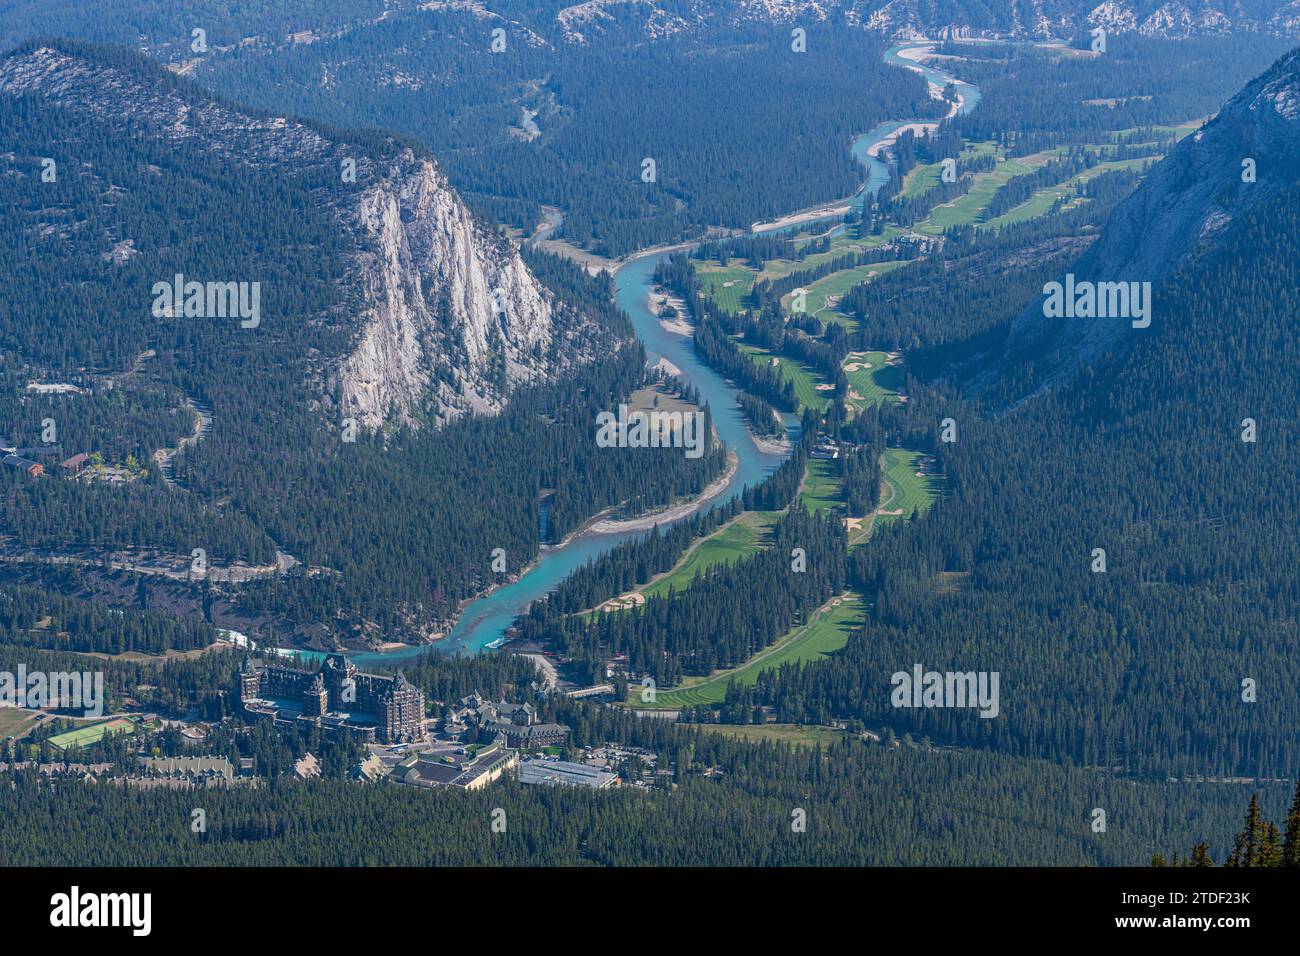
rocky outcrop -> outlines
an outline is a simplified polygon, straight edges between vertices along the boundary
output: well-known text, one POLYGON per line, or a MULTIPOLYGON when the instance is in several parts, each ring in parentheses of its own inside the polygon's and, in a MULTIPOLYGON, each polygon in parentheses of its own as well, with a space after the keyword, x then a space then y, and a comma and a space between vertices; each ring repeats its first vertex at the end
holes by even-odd
POLYGON ((326 205, 353 252, 335 308, 345 304, 353 325, 346 353, 322 356, 313 376, 322 391, 320 400, 371 429, 395 423, 441 423, 467 412, 491 413, 501 409, 517 386, 551 379, 567 367, 593 357, 599 338, 581 316, 566 315, 560 323, 553 297, 528 270, 516 249, 471 213, 435 162, 412 147, 377 139, 365 148, 316 126, 289 118, 246 113, 130 54, 63 42, 56 45, 35 45, 0 60, 0 94, 34 96, 57 108, 86 113, 125 136, 146 137, 223 154, 234 163, 316 179, 314 198, 326 205))
POLYGON ((499 410, 510 390, 518 384, 542 379, 555 370, 544 359, 553 343, 551 299, 530 274, 516 251, 475 220, 434 164, 407 151, 346 209, 366 241, 357 263, 364 305, 363 326, 352 352, 339 364, 334 380, 341 407, 372 428, 389 419, 413 420, 426 411, 441 420, 466 411, 487 412, 499 410))
MULTIPOLYGON (((1151 282, 1155 290, 1152 323, 1177 322, 1179 317, 1160 312, 1159 285, 1180 268, 1194 265, 1198 258, 1213 253, 1232 224, 1284 186, 1292 186, 1300 176, 1300 52, 1287 54, 1230 100, 1199 132, 1187 137, 1146 175, 1141 186, 1112 213, 1099 240, 1069 269, 1078 280, 1151 282)), ((1007 345, 1009 354, 1032 354, 1044 369, 1048 386, 1117 344, 1126 336, 1146 334, 1121 318, 1047 319, 1037 302, 1015 319, 1007 345)))

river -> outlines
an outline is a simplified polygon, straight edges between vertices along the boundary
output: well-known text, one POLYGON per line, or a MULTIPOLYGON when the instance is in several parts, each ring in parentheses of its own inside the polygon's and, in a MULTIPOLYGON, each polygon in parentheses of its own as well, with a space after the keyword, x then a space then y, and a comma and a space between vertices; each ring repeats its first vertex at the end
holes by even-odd
MULTIPOLYGON (((615 271, 616 302, 628 315, 652 365, 666 358, 700 394, 702 401, 709 403, 719 437, 738 457, 738 467, 723 492, 710 501, 709 508, 738 496, 746 486, 756 485, 779 466, 784 456, 765 453, 756 444, 736 403, 737 389, 699 359, 690 337, 666 331, 647 306, 655 267, 670 255, 665 252, 650 252, 629 260, 615 271)), ((573 571, 624 542, 645 535, 644 531, 609 533, 587 532, 574 536, 562 546, 543 550, 534 565, 519 579, 467 604, 449 636, 431 645, 413 646, 390 652, 359 652, 348 655, 360 666, 394 665, 434 647, 445 653, 475 653, 499 644, 511 624, 536 600, 545 596, 573 571)), ((894 135, 902 127, 922 120, 902 120, 885 122, 855 139, 851 150, 867 170, 867 179, 854 200, 859 204, 889 180, 888 166, 872 154, 872 147, 894 135)), ((932 45, 912 42, 897 45, 885 53, 885 62, 920 71, 928 82, 941 86, 954 81, 963 99, 958 113, 970 112, 979 98, 979 90, 941 70, 917 64, 898 55, 904 50, 932 45)), ((787 428, 798 428, 791 416, 787 428)))

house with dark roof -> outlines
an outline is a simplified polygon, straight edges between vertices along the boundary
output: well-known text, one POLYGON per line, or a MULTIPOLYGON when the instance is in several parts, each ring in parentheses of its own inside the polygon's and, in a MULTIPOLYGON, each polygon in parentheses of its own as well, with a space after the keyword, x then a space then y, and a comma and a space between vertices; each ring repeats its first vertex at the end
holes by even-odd
POLYGON ((15 454, 9 454, 0 459, 0 465, 22 471, 33 477, 39 477, 45 470, 41 464, 15 454))
POLYGON ((540 722, 535 707, 527 703, 520 704, 503 701, 492 703, 476 693, 461 700, 444 723, 444 728, 464 725, 471 729, 473 739, 485 743, 501 737, 507 747, 525 750, 564 745, 568 741, 570 728, 560 724, 540 722))

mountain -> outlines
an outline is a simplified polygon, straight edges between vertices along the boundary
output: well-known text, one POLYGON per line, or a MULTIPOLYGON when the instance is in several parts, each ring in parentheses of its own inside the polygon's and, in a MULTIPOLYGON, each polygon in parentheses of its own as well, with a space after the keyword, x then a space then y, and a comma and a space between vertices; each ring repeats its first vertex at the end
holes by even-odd
POLYGON ((558 541, 602 508, 651 509, 699 492, 725 467, 720 446, 696 460, 656 448, 647 457, 595 445, 592 422, 648 382, 644 356, 607 282, 542 253, 523 254, 471 211, 424 148, 387 133, 333 129, 217 99, 133 50, 62 40, 31 42, 0 60, 0 318, 0 440, 45 455, 46 474, 39 479, 5 468, 0 485, 0 590, 15 581, 112 607, 163 607, 274 641, 365 644, 373 639, 420 640, 443 632, 463 601, 526 566, 538 554, 542 488, 547 490, 547 530, 558 541), (58 462, 83 453, 94 467, 74 481, 58 462), (208 565, 195 579, 190 559, 197 551, 208 565), (509 555, 505 567, 488 563, 495 548, 509 555))
MULTIPOLYGON (((1294 36, 1300 28, 1300 2, 1270 2, 1246 5, 1234 0, 1138 0, 1132 3, 1121 0, 1016 0, 993 4, 969 0, 940 3, 929 0, 733 0, 727 3, 677 2, 670 0, 592 0, 564 8, 554 17, 566 41, 583 43, 616 24, 635 24, 652 40, 690 31, 705 23, 736 24, 759 22, 802 24, 836 21, 900 37, 925 36, 995 36, 1040 39, 1074 37, 1098 26, 1114 33, 1137 32, 1150 37, 1178 38, 1236 33, 1294 36)), ((511 5, 487 3, 474 5, 482 9, 499 9, 511 5)))
POLYGON ((1150 37, 1177 38, 1230 34, 1300 36, 1300 0, 1005 0, 995 3, 973 0, 603 0, 581 2, 518 0, 322 0, 309 5, 244 6, 204 0, 179 8, 167 3, 145 2, 124 6, 115 0, 95 0, 73 5, 64 0, 10 0, 0 3, 0 44, 13 45, 37 36, 55 34, 102 42, 137 45, 162 61, 192 61, 195 57, 193 30, 201 27, 208 50, 226 52, 245 47, 292 47, 379 31, 408 15, 435 19, 470 16, 487 31, 499 26, 533 46, 582 45, 614 39, 666 40, 712 29, 759 25, 840 24, 894 37, 993 36, 1040 39, 1076 37, 1099 26, 1113 33, 1137 32, 1150 37))
MULTIPOLYGON (((350 341, 340 354, 321 353, 309 373, 331 384, 318 397, 371 428, 394 420, 403 424, 426 415, 440 422, 468 411, 499 412, 514 386, 548 380, 590 354, 586 345, 593 327, 580 321, 561 328, 552 297, 531 275, 514 248, 472 215, 433 160, 412 146, 389 142, 380 150, 366 150, 323 129, 280 116, 252 115, 215 100, 206 100, 167 78, 49 45, 36 45, 0 61, 0 95, 37 98, 45 107, 84 117, 110 136, 145 137, 160 145, 208 152, 239 168, 263 172, 286 166, 313 185, 303 200, 321 205, 342 243, 337 299, 323 307, 348 302, 350 341)), ((250 280, 258 267, 248 264, 250 280)))
POLYGON ((1208 778, 1289 779, 1300 771, 1297 624, 1300 619, 1300 541, 1287 531, 1300 522, 1300 428, 1293 409, 1300 386, 1300 307, 1299 57, 1293 52, 1251 81, 1200 131, 1151 168, 1132 196, 1117 205, 1088 250, 1044 276, 1036 256, 1021 263, 1034 283, 999 277, 1000 301, 981 282, 931 302, 945 321, 982 327, 989 313, 1015 321, 1010 349, 987 348, 991 332, 963 343, 984 351, 982 387, 973 400, 942 383, 912 392, 895 432, 938 456, 952 489, 917 525, 877 528, 870 546, 850 553, 850 580, 875 608, 862 635, 832 660, 782 672, 747 705, 775 707, 778 722, 803 722, 824 715, 887 724, 897 732, 1187 784, 1208 778), (945 710, 899 715, 880 692, 887 675, 918 661, 999 672, 1003 709, 997 721, 945 710), (1040 285, 1071 271, 1082 281, 1150 280, 1154 297, 1150 326, 1135 329, 1129 317, 1070 320, 1044 317, 1040 285), (1242 182, 1243 158, 1256 160, 1256 182, 1242 182), (943 421, 955 423, 955 442, 942 437, 943 421))
MULTIPOLYGON (((1154 293, 1152 323, 1173 324, 1180 318, 1161 306, 1163 284, 1180 270, 1195 270, 1198 263, 1214 256, 1234 227, 1258 207, 1275 201, 1280 191, 1292 187, 1300 174, 1300 52, 1286 54, 1225 104, 1218 114, 1194 134, 1183 139, 1170 155, 1149 172, 1140 188, 1114 210, 1101 237, 1067 270, 1079 282, 1151 282, 1154 293)), ((1045 318, 1041 301, 1027 307, 1013 322, 1006 350, 1017 363, 1032 355, 1044 384, 1058 382, 1121 341, 1147 333, 1120 318, 1088 317, 1045 318)))

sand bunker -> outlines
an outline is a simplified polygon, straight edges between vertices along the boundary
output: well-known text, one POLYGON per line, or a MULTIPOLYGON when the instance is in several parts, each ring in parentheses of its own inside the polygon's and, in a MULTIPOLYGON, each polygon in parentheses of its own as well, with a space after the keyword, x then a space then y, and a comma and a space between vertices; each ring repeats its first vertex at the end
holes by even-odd
POLYGON ((629 592, 629 593, 609 600, 600 605, 598 610, 605 613, 632 609, 645 603, 645 596, 638 592, 629 592))
POLYGON ((815 386, 817 391, 829 391, 833 390, 835 386, 831 384, 827 384, 823 383, 815 386))

